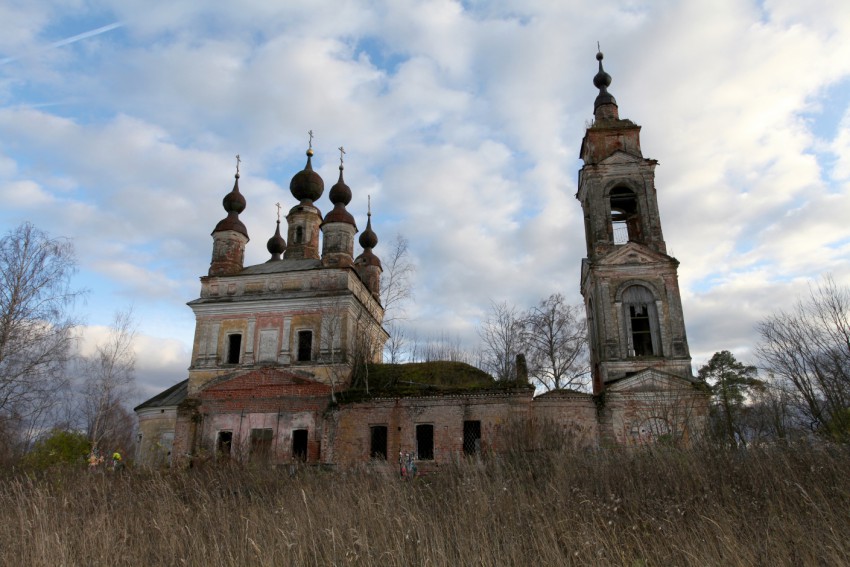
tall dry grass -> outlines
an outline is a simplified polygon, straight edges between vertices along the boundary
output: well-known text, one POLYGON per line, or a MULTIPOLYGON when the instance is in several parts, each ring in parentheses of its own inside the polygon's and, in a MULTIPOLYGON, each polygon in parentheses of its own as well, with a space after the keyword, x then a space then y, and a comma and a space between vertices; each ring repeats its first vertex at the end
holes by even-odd
POLYGON ((0 562, 4 565, 417 565, 699 565, 850 565, 850 451, 844 446, 804 447, 734 451, 711 448, 687 451, 664 449, 641 451, 555 452, 463 463, 409 483, 401 481, 389 470, 373 467, 355 471, 300 470, 291 479, 287 471, 234 469, 149 473, 138 471, 101 475, 78 471, 53 472, 37 478, 18 475, 4 478, 0 490, 0 562))

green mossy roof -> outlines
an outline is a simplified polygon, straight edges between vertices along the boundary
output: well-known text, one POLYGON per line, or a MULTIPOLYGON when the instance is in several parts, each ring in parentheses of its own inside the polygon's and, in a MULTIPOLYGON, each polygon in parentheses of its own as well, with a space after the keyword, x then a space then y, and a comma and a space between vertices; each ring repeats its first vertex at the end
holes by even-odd
POLYGON ((497 381, 484 371, 465 363, 457 362, 439 361, 434 362, 399 364, 368 364, 367 374, 361 372, 355 379, 355 387, 337 395, 338 403, 362 401, 373 398, 448 395, 490 391, 500 391, 516 389, 530 389, 531 386, 508 382, 497 381), (365 378, 368 374, 369 394, 365 390, 365 378))

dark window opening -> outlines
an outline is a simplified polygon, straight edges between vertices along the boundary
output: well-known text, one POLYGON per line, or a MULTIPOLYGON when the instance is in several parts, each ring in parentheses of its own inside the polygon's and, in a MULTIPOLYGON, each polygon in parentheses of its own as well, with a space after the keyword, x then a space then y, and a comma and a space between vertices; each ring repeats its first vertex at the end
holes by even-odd
POLYGON ((217 455, 223 457, 227 457, 231 456, 232 444, 232 438, 233 436, 232 431, 219 431, 216 446, 217 455))
POLYGON ((297 226, 295 232, 295 242, 298 243, 302 243, 304 238, 304 231, 303 227, 299 226, 297 226))
POLYGON ((238 364, 240 359, 241 347, 241 334, 230 334, 228 337, 227 364, 238 364))
POLYGON ((475 455, 480 453, 481 447, 481 421, 464 421, 463 428, 463 450, 466 455, 475 455))
POLYGON ((310 361, 312 358, 312 331, 298 331, 298 338, 297 361, 310 361))
POLYGON ((434 456, 434 427, 430 424, 421 424, 416 426, 417 459, 422 460, 433 460, 434 456))
POLYGON ((614 244, 624 244, 631 240, 638 240, 640 226, 638 218, 637 200, 635 194, 630 189, 623 187, 619 187, 612 190, 610 194, 611 219, 612 223, 612 233, 614 244))
POLYGON ((307 460, 308 450, 308 429, 298 429, 292 431, 292 455, 294 460, 305 461, 307 460))
POLYGON ((386 426, 370 426, 370 458, 385 460, 387 459, 387 442, 388 432, 386 426))
POLYGON ((630 308, 631 327, 633 348, 635 356, 649 356, 653 355, 652 340, 648 310, 646 305, 632 305, 630 308))
POLYGON ((264 429, 252 429, 251 432, 250 458, 252 463, 267 463, 270 459, 273 436, 273 429, 262 428, 264 429))
POLYGON ((627 327, 627 336, 629 340, 628 351, 628 357, 643 356, 661 356, 661 349, 658 317, 655 299, 651 291, 644 286, 634 285, 627 288, 624 292, 622 298, 627 327))

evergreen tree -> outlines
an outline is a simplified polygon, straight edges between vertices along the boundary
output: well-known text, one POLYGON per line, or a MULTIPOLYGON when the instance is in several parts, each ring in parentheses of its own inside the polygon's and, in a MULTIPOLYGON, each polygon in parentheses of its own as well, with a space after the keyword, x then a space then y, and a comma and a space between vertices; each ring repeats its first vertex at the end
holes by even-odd
POLYGON ((699 369, 698 375, 708 386, 713 395, 712 408, 713 428, 719 438, 727 440, 732 447, 744 442, 741 420, 747 396, 752 390, 764 388, 764 383, 756 377, 758 372, 756 366, 748 366, 738 362, 732 353, 726 350, 715 353, 705 366, 699 369))

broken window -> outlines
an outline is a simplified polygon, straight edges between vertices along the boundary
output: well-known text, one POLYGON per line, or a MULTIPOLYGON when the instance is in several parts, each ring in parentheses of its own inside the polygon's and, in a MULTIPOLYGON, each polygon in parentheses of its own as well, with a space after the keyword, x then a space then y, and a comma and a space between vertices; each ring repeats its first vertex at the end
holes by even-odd
POLYGON ((216 452, 219 457, 230 457, 232 448, 232 438, 233 436, 232 431, 219 431, 216 444, 216 452))
POLYGON ((387 443, 388 431, 387 426, 379 425, 370 427, 370 458, 377 459, 386 460, 387 456, 387 443))
POLYGON ((273 430, 269 428, 264 428, 260 429, 252 429, 251 432, 250 459, 252 463, 267 463, 270 459, 273 436, 273 430))
POLYGON ((242 335, 237 333, 228 335, 228 342, 226 362, 228 364, 238 364, 240 359, 241 349, 241 341, 242 335))
POLYGON ((463 450, 466 455, 475 455, 480 453, 481 447, 481 422, 476 420, 477 421, 464 421, 463 428, 463 450))
POLYGON ((297 360, 300 361, 310 361, 312 358, 312 340, 313 334, 311 330, 298 331, 298 337, 297 360))
POLYGON ((434 456, 434 427, 430 424, 420 424, 416 426, 416 435, 417 457, 420 460, 433 460, 434 456))
POLYGON ((624 292, 622 299, 627 327, 628 349, 628 356, 661 356, 659 329, 657 310, 654 296, 648 288, 638 285, 628 287, 624 292))
POLYGON ((611 191, 610 196, 611 217, 612 225, 612 232, 614 244, 619 245, 624 244, 632 240, 638 240, 639 224, 637 210, 637 200, 634 192, 627 188, 623 187, 617 187, 611 191))
POLYGON ((297 429, 292 431, 292 456, 294 460, 305 461, 307 460, 308 452, 308 429, 297 429))

